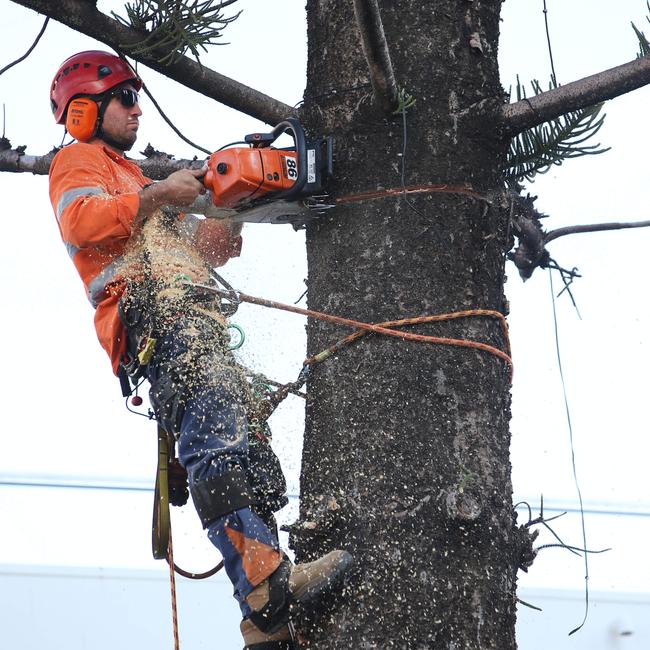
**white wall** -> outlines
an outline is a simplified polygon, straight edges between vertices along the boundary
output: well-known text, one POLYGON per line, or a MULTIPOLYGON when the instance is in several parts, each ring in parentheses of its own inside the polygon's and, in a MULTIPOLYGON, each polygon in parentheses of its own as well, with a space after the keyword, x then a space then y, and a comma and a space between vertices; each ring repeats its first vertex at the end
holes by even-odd
MULTIPOLYGON (((71 567, 0 565, 0 612, 2 635, 0 647, 10 650, 107 650, 126 649, 157 650, 174 647, 170 598, 169 575, 164 562, 158 570, 106 569, 71 567)), ((177 577, 178 616, 181 646, 182 650, 230 650, 242 647, 238 626, 238 608, 231 596, 231 585, 222 573, 205 581, 194 581, 177 577)))
MULTIPOLYGON (((2 640, 0 647, 13 650, 114 650, 118 648, 154 649, 173 648, 169 579, 165 564, 157 570, 106 569, 70 567, 0 565, 0 615, 2 619, 2 640)), ((589 619, 584 629, 569 638, 568 633, 581 620, 584 604, 582 593, 576 591, 551 589, 523 589, 520 598, 543 608, 543 613, 520 606, 517 631, 519 650, 647 650, 650 646, 650 596, 646 594, 592 592, 589 619)), ((231 588, 224 574, 202 581, 193 581, 177 577, 177 591, 180 640, 182 650, 235 650, 242 647, 238 626, 238 611, 230 594, 231 588)))

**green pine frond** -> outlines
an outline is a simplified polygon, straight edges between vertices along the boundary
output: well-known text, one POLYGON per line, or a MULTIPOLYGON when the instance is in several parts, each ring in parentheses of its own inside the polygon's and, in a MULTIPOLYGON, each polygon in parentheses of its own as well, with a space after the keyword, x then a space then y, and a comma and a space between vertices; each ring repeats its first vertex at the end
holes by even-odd
MULTIPOLYGON (((639 42, 640 50, 636 58, 640 58, 650 54, 650 43, 644 33, 636 27, 634 23, 631 23, 633 29, 636 35, 639 42)), ((647 0, 647 7, 650 12, 650 2, 647 0)), ((650 17, 647 17, 648 22, 650 22, 650 17)))
POLYGON ((199 48, 207 52, 207 45, 216 44, 224 28, 238 17, 241 12, 231 17, 224 17, 221 12, 224 7, 233 4, 236 0, 135 0, 125 5, 127 19, 112 12, 114 18, 125 25, 146 33, 146 37, 135 47, 124 48, 127 53, 134 55, 154 55, 159 63, 166 65, 173 63, 189 50, 198 62, 199 58, 199 48))
MULTIPOLYGON (((533 182, 535 175, 545 173, 554 165, 560 165, 567 159, 590 155, 594 155, 606 152, 610 148, 601 148, 600 144, 586 144, 602 127, 605 117, 601 113, 603 103, 586 108, 569 112, 555 119, 524 131, 512 139, 507 157, 505 176, 509 187, 517 186, 525 180, 533 182)), ((517 78, 517 101, 526 100, 525 89, 517 78)), ((531 85, 536 95, 543 92, 538 81, 532 80, 531 85)), ((549 90, 557 86, 553 78, 549 85, 549 90)))
POLYGON ((650 54, 650 43, 644 33, 637 28, 632 21, 631 25, 636 35, 639 42, 640 50, 636 58, 639 58, 650 54))

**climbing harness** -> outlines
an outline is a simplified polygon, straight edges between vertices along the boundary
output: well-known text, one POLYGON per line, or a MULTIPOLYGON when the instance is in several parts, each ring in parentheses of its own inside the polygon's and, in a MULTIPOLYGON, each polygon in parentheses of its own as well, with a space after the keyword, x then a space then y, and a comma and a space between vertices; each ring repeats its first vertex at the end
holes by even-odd
POLYGON ((167 433, 158 425, 158 461, 155 488, 152 531, 152 551, 154 559, 162 559, 167 557, 169 542, 170 516, 169 505, 168 480, 169 446, 167 433))

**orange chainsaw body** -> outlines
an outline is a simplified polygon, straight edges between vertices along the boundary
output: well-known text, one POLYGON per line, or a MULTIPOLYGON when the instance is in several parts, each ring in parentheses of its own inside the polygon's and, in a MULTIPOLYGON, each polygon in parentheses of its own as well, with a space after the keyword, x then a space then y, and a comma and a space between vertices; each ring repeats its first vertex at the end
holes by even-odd
POLYGON ((217 207, 232 208, 245 201, 259 198, 270 192, 278 192, 290 188, 295 182, 298 176, 297 153, 268 147, 234 147, 214 153, 208 159, 208 171, 204 178, 204 185, 212 192, 213 202, 217 207))

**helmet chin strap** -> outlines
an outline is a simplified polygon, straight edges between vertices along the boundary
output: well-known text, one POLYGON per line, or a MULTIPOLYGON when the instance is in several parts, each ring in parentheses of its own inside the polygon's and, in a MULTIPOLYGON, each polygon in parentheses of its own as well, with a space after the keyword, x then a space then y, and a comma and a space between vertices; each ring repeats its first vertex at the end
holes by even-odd
POLYGON ((111 98, 107 97, 109 91, 102 95, 96 100, 99 105, 98 115, 95 130, 95 135, 99 137, 110 145, 115 147, 114 143, 109 142, 106 135, 103 131, 102 126, 105 113, 111 98))

